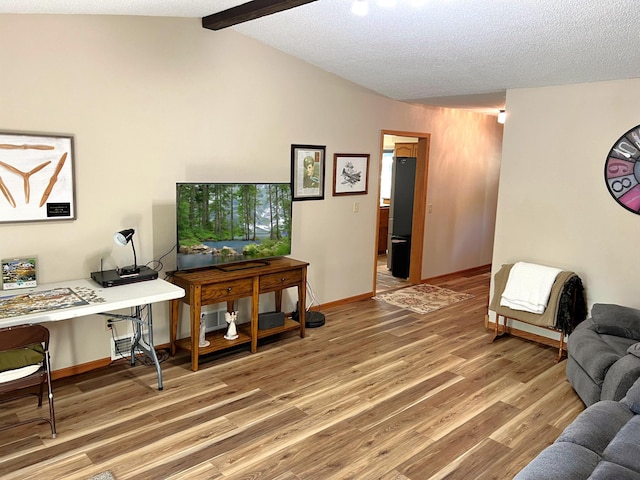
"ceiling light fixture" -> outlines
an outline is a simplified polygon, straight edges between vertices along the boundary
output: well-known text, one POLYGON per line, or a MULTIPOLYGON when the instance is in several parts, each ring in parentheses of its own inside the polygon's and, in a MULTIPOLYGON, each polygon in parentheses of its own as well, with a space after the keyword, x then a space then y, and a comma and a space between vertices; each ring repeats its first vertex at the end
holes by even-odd
POLYGON ((497 118, 498 123, 503 124, 505 123, 506 117, 506 111, 504 110, 500 110, 498 114, 498 120, 497 118))
POLYGON ((352 13, 356 15, 362 16, 367 15, 368 11, 368 4, 367 0, 355 0, 352 6, 352 13))
MULTIPOLYGON (((353 0, 351 11, 357 15, 364 16, 368 14, 369 7, 368 4, 368 0, 353 0)), ((394 8, 398 6, 398 0, 377 0, 376 3, 379 7, 387 9, 394 8)), ((408 3, 411 7, 418 8, 424 6, 427 0, 405 0, 405 3, 408 3)))

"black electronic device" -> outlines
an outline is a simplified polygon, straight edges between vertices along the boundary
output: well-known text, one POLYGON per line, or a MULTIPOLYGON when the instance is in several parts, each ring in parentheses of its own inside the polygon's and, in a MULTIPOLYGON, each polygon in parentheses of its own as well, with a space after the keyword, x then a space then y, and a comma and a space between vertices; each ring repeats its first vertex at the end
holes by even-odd
POLYGON ((91 278, 103 287, 110 287, 123 285, 145 281, 157 279, 159 275, 157 271, 145 266, 139 266, 139 273, 126 274, 121 270, 110 270, 91 272, 91 278))
MULTIPOLYGON (((305 328, 317 328, 323 326, 325 323, 325 315, 318 311, 307 310, 305 316, 305 328)), ((298 309, 300 303, 296 302, 296 310, 292 312, 292 319, 299 322, 299 313, 298 309)))
POLYGON ((318 311, 312 311, 310 310, 306 312, 305 319, 305 328, 317 328, 323 326, 325 323, 325 315, 318 311))
POLYGON ((285 316, 283 312, 267 312, 265 313, 260 313, 258 317, 258 330, 264 330, 284 326, 285 322, 285 316))

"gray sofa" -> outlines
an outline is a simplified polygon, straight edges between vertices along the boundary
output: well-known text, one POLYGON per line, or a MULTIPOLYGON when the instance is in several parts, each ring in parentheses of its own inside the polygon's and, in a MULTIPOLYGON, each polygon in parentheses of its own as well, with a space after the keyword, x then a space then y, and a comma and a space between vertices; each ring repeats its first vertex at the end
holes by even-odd
POLYGON ((619 400, 624 397, 628 390, 640 376, 640 310, 611 304, 593 304, 591 317, 578 325, 568 339, 566 373, 569 381, 587 407, 601 400, 619 400))
POLYGON ((544 450, 520 472, 515 476, 513 480, 577 480, 581 479, 604 480, 640 480, 640 414, 640 380, 637 380, 622 401, 605 400, 597 402, 586 409, 566 428, 555 442, 544 450))

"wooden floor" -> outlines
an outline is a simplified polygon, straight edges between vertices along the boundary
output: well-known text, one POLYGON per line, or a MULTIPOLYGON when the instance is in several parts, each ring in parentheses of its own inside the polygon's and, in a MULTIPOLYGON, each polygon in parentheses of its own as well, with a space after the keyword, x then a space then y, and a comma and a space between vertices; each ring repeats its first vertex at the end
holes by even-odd
MULTIPOLYGON (((488 302, 489 275, 485 274, 439 284, 453 290, 471 293, 476 297, 427 315, 418 315, 372 299, 326 310, 327 325, 309 331, 305 339, 290 333, 250 354, 244 350, 208 360, 197 373, 190 372, 186 356, 171 358, 163 363, 165 391, 157 391, 153 367, 119 365, 54 382, 59 437, 51 440, 47 424, 36 424, 0 432, 0 479, 85 479, 109 469, 117 479, 396 479, 510 479, 558 435, 584 407, 566 380, 564 361, 555 365, 555 349, 516 338, 503 338, 492 344, 483 324, 488 302)), ((29 414, 36 402, 29 400, 0 408, 0 422, 29 414)))

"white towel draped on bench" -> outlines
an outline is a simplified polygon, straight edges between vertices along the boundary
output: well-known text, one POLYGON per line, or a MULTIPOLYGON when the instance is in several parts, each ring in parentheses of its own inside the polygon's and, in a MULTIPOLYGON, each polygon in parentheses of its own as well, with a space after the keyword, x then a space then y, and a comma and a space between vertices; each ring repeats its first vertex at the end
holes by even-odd
POLYGON ((557 268, 523 262, 518 262, 513 265, 500 301, 500 305, 508 307, 515 310, 519 310, 539 314, 543 313, 547 306, 552 286, 557 276, 562 270, 557 268))

